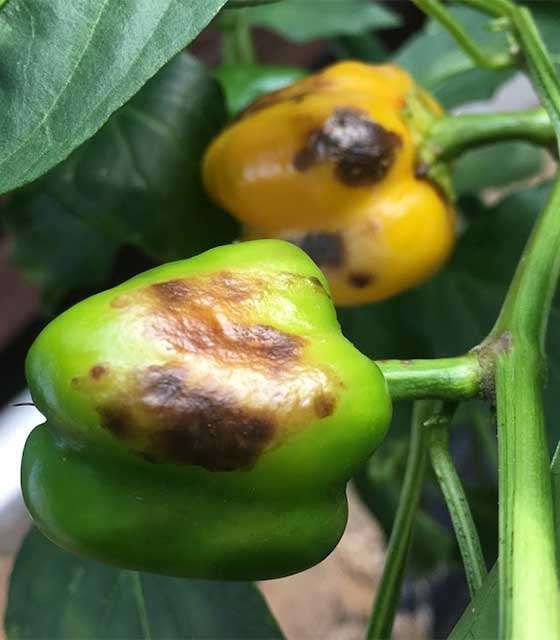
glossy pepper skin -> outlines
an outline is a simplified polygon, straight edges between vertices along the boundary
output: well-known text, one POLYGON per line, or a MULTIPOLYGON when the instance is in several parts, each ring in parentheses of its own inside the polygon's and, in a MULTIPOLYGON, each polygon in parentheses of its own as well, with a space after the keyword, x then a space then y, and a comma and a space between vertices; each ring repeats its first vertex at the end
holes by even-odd
POLYGON ((123 567, 197 578, 246 580, 273 578, 301 571, 320 561, 334 548, 344 529, 347 516, 345 484, 383 438, 392 410, 383 376, 375 364, 357 351, 341 334, 324 276, 300 249, 283 241, 263 240, 216 248, 189 260, 163 265, 76 305, 49 324, 34 342, 27 359, 27 376, 34 401, 48 421, 33 431, 25 446, 22 474, 23 497, 36 524, 48 537, 63 548, 123 567))
POLYGON ((303 247, 328 276, 335 304, 350 305, 381 300, 411 287, 435 273, 449 256, 455 241, 455 215, 451 203, 439 186, 426 179, 418 157, 418 144, 430 122, 443 114, 440 106, 401 69, 392 65, 374 66, 356 62, 341 62, 282 90, 260 97, 215 139, 207 151, 202 169, 208 194, 246 226, 245 238, 273 237, 286 239, 303 247))

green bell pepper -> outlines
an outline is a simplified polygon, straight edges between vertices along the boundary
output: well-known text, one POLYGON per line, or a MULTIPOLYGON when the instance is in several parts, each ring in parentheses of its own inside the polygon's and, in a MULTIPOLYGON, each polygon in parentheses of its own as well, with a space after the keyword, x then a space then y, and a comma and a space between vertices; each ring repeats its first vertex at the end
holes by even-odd
POLYGON ((336 546, 347 522, 346 483, 382 440, 392 414, 390 398, 381 371, 342 336, 323 274, 299 248, 279 240, 263 240, 216 248, 194 258, 161 266, 79 303, 51 322, 39 335, 29 353, 25 367, 34 402, 48 421, 31 432, 25 448, 22 473, 24 499, 37 526, 55 543, 74 552, 123 567, 189 577, 244 580, 274 578, 303 570, 322 560, 336 546))

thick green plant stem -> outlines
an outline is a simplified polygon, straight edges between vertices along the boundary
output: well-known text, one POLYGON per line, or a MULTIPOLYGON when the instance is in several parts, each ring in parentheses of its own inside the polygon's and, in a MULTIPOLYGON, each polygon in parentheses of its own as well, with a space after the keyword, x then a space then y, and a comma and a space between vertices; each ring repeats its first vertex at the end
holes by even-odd
POLYGON ((415 403, 412 421, 410 442, 405 474, 397 511, 391 532, 383 574, 379 586, 372 615, 369 623, 367 635, 368 640, 384 640, 390 637, 394 621, 413 529, 414 520, 420 498, 428 460, 429 442, 429 431, 424 425, 437 411, 440 403, 426 400, 415 403))
POLYGON ((473 353, 461 357, 427 360, 388 360, 376 361, 386 378, 393 401, 413 399, 432 398, 454 401, 469 399, 478 395, 481 391, 483 378, 482 369, 477 356, 473 353))
POLYGON ((442 414, 441 418, 430 423, 430 456, 433 468, 449 510, 463 562, 471 596, 475 594, 481 586, 487 574, 486 567, 477 530, 473 520, 466 496, 452 459, 449 448, 449 425, 453 407, 448 415, 442 414))
POLYGON ((556 569, 556 558, 551 481, 541 393, 543 379, 541 358, 532 344, 512 335, 510 347, 499 354, 496 365, 496 386, 499 442, 500 542, 499 566, 500 584, 500 637, 518 639, 543 638, 554 640, 560 637, 560 594, 556 569))
POLYGON ((440 0, 413 0, 414 4, 424 12, 442 24, 465 52, 473 61, 478 66, 488 69, 499 70, 513 67, 516 63, 516 58, 508 51, 501 53, 489 53, 481 49, 465 28, 445 6, 441 4, 440 0))
POLYGON ((537 223, 529 240, 496 325, 483 348, 493 348, 496 354, 495 375, 499 451, 500 531, 500 638, 560 638, 560 592, 555 562, 556 552, 553 522, 553 503, 541 389, 543 385, 545 368, 544 341, 550 308, 560 269, 560 180, 558 180, 545 210, 537 223))
POLYGON ((515 140, 527 141, 536 145, 552 146, 557 138, 549 116, 544 108, 535 109, 500 113, 466 114, 454 116, 450 115, 434 121, 423 144, 421 152, 423 161, 429 166, 439 161, 448 161, 473 148, 502 141, 515 140))

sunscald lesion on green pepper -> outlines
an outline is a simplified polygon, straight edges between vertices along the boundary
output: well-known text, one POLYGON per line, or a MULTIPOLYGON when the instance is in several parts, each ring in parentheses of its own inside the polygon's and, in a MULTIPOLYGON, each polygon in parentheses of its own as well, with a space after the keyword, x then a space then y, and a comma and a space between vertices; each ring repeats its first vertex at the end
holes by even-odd
POLYGON ((342 534, 346 520, 345 484, 383 438, 391 413, 390 399, 380 370, 342 337, 324 276, 303 251, 283 241, 267 240, 220 247, 192 259, 159 267, 77 305, 52 322, 37 339, 28 356, 27 373, 34 400, 48 420, 31 434, 25 449, 22 478, 26 503, 37 525, 57 544, 74 551, 116 565, 175 575, 228 579, 261 579, 290 574, 315 564, 330 552, 342 534))

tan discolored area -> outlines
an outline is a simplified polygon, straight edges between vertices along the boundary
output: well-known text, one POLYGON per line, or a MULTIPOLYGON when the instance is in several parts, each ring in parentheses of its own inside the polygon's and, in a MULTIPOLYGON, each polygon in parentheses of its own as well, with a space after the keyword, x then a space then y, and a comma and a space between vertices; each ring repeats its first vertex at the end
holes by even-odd
POLYGON ((164 366, 152 366, 134 373, 127 387, 127 395, 113 397, 103 401, 98 408, 102 426, 110 431, 114 436, 140 451, 148 461, 195 465, 216 471, 223 471, 249 467, 254 464, 259 455, 272 441, 279 425, 273 411, 255 407, 248 408, 225 395, 189 384, 187 369, 175 364, 164 366))
MULTIPOLYGON (((149 462, 197 465, 216 472, 251 468, 264 451, 278 445, 297 430, 334 414, 341 383, 330 367, 315 365, 306 358, 307 339, 258 322, 251 324, 252 313, 270 285, 254 274, 219 273, 208 276, 179 279, 154 284, 134 292, 112 301, 113 308, 141 319, 141 332, 157 345, 166 345, 167 356, 163 362, 129 369, 106 362, 93 365, 87 374, 72 381, 74 388, 91 396, 102 427, 149 462)), ((326 293, 317 278, 304 278, 303 286, 326 293)), ((297 276, 280 274, 286 285, 297 276)))
POLYGON ((373 185, 379 182, 386 176, 394 162, 398 148, 402 145, 401 138, 372 120, 367 113, 355 108, 349 107, 335 109, 333 113, 319 130, 314 131, 309 135, 306 145, 295 155, 293 163, 296 170, 304 172, 317 164, 330 160, 335 163, 335 175, 342 184, 352 187, 360 187, 373 185))

